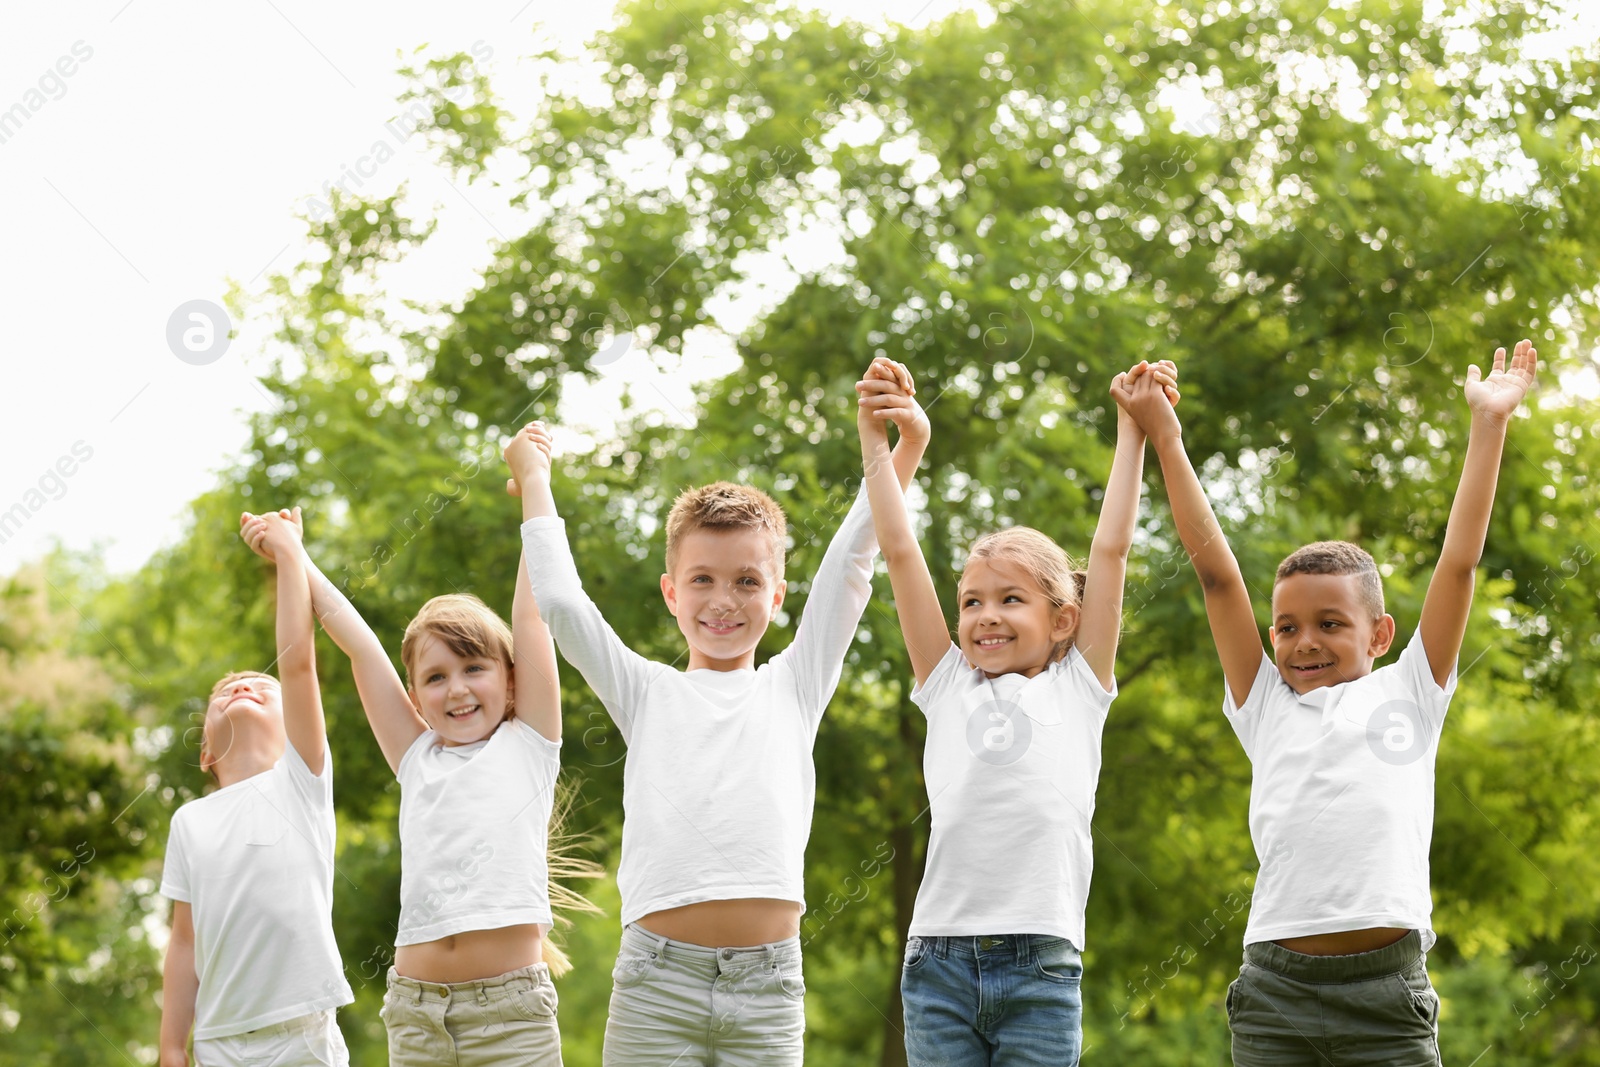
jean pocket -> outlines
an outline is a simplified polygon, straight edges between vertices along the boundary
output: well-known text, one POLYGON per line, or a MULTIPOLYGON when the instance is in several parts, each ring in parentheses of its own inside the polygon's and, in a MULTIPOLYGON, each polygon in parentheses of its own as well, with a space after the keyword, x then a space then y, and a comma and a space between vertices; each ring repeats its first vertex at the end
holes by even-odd
POLYGON ((1412 1010, 1417 1018, 1436 1031, 1440 1009, 1440 1000, 1429 979, 1424 965, 1419 963, 1398 976, 1404 986, 1412 1010))
POLYGON ((928 945, 926 941, 919 937, 912 936, 907 940, 903 962, 903 970, 908 971, 914 970, 921 966, 926 960, 928 955, 928 945))
POLYGON ((1033 945, 1032 966, 1036 976, 1047 981, 1065 984, 1078 984, 1081 980, 1083 971, 1081 955, 1070 943, 1062 938, 1033 945))
POLYGON ((777 982, 782 992, 788 997, 798 1000, 803 999, 806 993, 806 987, 803 975, 803 966, 800 960, 780 964, 777 968, 777 982))
POLYGON ((556 1017, 558 1006, 558 997, 553 985, 547 980, 538 985, 518 990, 512 995, 513 1006, 517 1015, 526 1020, 550 1020, 556 1017))
POLYGON ((615 988, 630 988, 642 982, 655 961, 655 957, 653 953, 624 952, 619 955, 613 970, 613 980, 615 988))

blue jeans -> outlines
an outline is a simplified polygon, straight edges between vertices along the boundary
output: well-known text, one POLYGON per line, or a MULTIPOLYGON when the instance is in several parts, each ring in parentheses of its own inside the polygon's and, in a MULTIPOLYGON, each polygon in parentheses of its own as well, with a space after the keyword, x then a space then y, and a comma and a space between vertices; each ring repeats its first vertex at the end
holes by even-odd
POLYGON ((1078 1064, 1082 1044, 1081 955, 1067 939, 1041 935, 1009 935, 988 937, 909 938, 901 977, 907 1056, 911 1067, 1067 1067, 1078 1064))

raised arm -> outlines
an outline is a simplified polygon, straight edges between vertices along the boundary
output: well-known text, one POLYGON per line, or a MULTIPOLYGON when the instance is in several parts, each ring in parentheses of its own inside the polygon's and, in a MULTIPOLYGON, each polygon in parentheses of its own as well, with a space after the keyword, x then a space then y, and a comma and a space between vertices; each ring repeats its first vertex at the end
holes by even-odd
MULTIPOLYGON (((377 637, 344 594, 318 568, 301 545, 302 562, 308 574, 313 609, 328 634, 351 661, 356 686, 371 729, 390 768, 397 773, 400 760, 411 745, 427 728, 377 637)), ((254 550, 270 559, 264 541, 264 518, 246 513, 241 517, 241 534, 254 550)), ((300 515, 297 508, 291 515, 298 525, 300 515)))
POLYGON ((1430 581, 1422 609, 1419 632, 1435 681, 1443 687, 1453 670, 1463 640, 1475 584, 1475 572, 1483 551, 1509 422, 1536 380, 1538 354, 1526 338, 1516 344, 1509 370, 1504 348, 1496 349, 1491 374, 1483 379, 1478 365, 1469 366, 1465 389, 1471 415, 1468 446, 1458 490, 1454 499, 1438 564, 1430 581))
POLYGON ((183 901, 174 901, 170 933, 163 968, 159 1046, 159 1067, 188 1067, 188 1039, 194 1023, 199 982, 195 966, 195 945, 191 905, 183 901))
POLYGON ((1136 393, 1170 388, 1169 396, 1175 395, 1174 369, 1169 362, 1155 367, 1142 362, 1132 372, 1115 376, 1110 392, 1117 403, 1117 439, 1102 506, 1091 547, 1075 645, 1106 691, 1114 686, 1115 658, 1121 630, 1121 618, 1127 560, 1131 547, 1142 489, 1145 433, 1126 408, 1136 393))
POLYGON ((315 662, 313 613, 309 579, 304 564, 297 507, 294 520, 275 513, 264 517, 263 544, 277 562, 277 610, 276 614, 277 668, 282 690, 283 719, 287 739, 313 774, 322 775, 326 753, 326 731, 315 662))
POLYGON ((910 480, 900 478, 888 444, 887 423, 893 421, 899 429, 903 444, 908 434, 923 441, 918 457, 930 433, 926 416, 895 375, 880 372, 877 361, 866 377, 858 383, 858 429, 862 447, 864 475, 878 544, 886 562, 903 636, 917 684, 923 684, 951 646, 950 636, 934 583, 907 513, 903 493, 910 480))
POLYGON ((1136 391, 1129 401, 1129 410, 1155 448, 1169 497, 1174 523, 1186 552, 1202 584, 1208 619, 1230 694, 1240 707, 1248 698, 1263 657, 1263 647, 1244 579, 1183 446, 1181 425, 1173 405, 1159 391, 1136 391))
MULTIPOLYGON (((519 555, 519 567, 513 602, 514 674, 514 713, 548 740, 560 741, 562 728, 559 681, 553 636, 541 616, 530 584, 525 551, 519 555)), ((555 515, 555 506, 550 491, 550 438, 543 424, 534 421, 517 434, 507 446, 504 454, 514 472, 522 471, 526 482, 514 477, 507 487, 521 497, 524 520, 543 514, 555 515)))

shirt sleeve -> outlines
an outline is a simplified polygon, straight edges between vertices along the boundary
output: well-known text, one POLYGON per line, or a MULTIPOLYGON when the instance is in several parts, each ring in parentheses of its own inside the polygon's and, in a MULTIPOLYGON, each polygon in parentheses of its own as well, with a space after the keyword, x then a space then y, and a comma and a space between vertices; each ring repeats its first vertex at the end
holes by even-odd
POLYGON ((582 588, 561 517, 529 518, 521 528, 530 582, 541 616, 545 620, 563 657, 575 666, 621 730, 625 743, 630 739, 634 715, 655 672, 660 666, 630 650, 620 639, 582 588))
POLYGON ((331 747, 325 746, 324 767, 321 775, 314 774, 293 745, 288 742, 281 762, 287 779, 296 796, 311 808, 320 811, 331 807, 333 799, 332 786, 333 775, 331 747))
POLYGON ((1452 663, 1449 675, 1444 686, 1438 685, 1418 628, 1406 646, 1395 665, 1403 677, 1405 686, 1415 697, 1418 705, 1436 727, 1442 723, 1458 682, 1458 662, 1452 663))
POLYGON ((923 683, 915 686, 909 698, 922 710, 926 717, 957 683, 967 669, 964 656, 959 646, 952 642, 950 647, 923 683))
POLYGON ((802 708, 807 708, 814 723, 819 720, 839 681, 845 659, 870 596, 873 560, 878 548, 868 499, 864 485, 828 547, 813 579, 793 642, 774 659, 792 672, 797 684, 802 708))
POLYGON ((1263 713, 1272 695, 1279 686, 1287 687, 1272 657, 1263 652, 1262 661, 1243 706, 1235 705, 1231 690, 1224 681, 1224 712, 1238 737, 1247 755, 1253 757, 1255 736, 1263 713))
POLYGON ((1109 691, 1104 688, 1096 674, 1076 647, 1072 647, 1068 650, 1063 666, 1070 676, 1081 700, 1095 711, 1102 724, 1106 718, 1111 705, 1120 691, 1114 677, 1109 691))
POLYGON ((186 822, 181 807, 171 821, 160 890, 161 895, 176 901, 192 903, 192 899, 186 850, 184 843, 186 822))

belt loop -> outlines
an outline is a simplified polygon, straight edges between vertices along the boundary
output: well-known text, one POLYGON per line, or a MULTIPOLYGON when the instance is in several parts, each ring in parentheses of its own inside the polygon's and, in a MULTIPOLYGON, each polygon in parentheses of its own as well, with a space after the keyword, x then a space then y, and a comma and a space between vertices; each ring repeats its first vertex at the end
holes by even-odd
POLYGON ((481 1006, 485 1006, 489 1004, 490 1000, 487 989, 487 982, 478 982, 476 985, 476 997, 477 1003, 481 1006))
POLYGON ((423 1002, 425 991, 425 986, 419 981, 410 981, 414 1003, 420 1006, 423 1002))
POLYGON ((647 935, 655 944, 653 954, 658 959, 665 956, 667 947, 670 942, 669 938, 645 930, 647 935))
POLYGON ((1014 935, 1017 963, 1022 966, 1027 966, 1030 962, 1032 947, 1032 936, 1024 934, 1014 935))
POLYGON ((942 960, 948 959, 950 939, 946 937, 932 937, 934 955, 937 959, 942 960))

